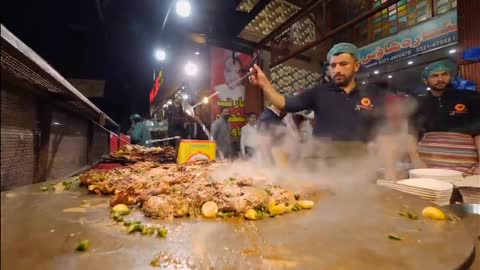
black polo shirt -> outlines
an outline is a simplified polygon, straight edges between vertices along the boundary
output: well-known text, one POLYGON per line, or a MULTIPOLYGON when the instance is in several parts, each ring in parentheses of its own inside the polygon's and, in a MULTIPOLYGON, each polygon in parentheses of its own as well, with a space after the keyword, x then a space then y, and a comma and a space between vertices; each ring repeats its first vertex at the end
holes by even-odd
POLYGON ((380 100, 377 89, 367 89, 357 86, 350 94, 346 94, 344 90, 334 84, 325 84, 310 89, 298 95, 286 97, 285 111, 290 112, 296 112, 307 109, 315 110, 315 126, 313 132, 314 136, 319 137, 326 137, 338 141, 366 141, 370 138, 373 126, 378 118, 379 114, 379 110, 382 106, 380 100))
POLYGON ((421 134, 429 132, 453 132, 472 135, 473 136, 480 135, 480 96, 477 92, 459 91, 450 87, 439 97, 433 96, 430 92, 426 94, 417 97, 418 107, 415 117, 416 125, 421 134))

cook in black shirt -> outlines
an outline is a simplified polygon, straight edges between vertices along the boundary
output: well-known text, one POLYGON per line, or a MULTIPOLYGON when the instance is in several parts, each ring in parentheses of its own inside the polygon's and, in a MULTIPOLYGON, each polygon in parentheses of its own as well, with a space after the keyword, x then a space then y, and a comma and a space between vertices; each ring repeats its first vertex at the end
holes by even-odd
POLYGON ((431 89, 428 93, 418 97, 418 110, 415 116, 415 120, 421 136, 423 137, 420 143, 420 150, 424 157, 430 158, 432 167, 442 167, 448 163, 454 164, 453 169, 457 169, 469 173, 474 173, 479 174, 480 170, 478 166, 480 146, 480 96, 477 92, 459 91, 453 88, 451 81, 455 74, 456 66, 448 60, 444 60, 433 63, 426 68, 422 74, 423 79, 425 83, 431 89), (468 163, 472 163, 471 170, 468 172, 468 163), (470 151, 464 150, 471 147, 470 151), (432 156, 434 153, 436 157, 432 156))
POLYGON ((348 43, 339 43, 332 47, 327 56, 329 63, 329 72, 333 80, 332 83, 322 85, 309 89, 298 95, 294 96, 283 96, 274 88, 261 69, 256 64, 254 67, 255 74, 249 77, 251 83, 262 88, 267 97, 275 106, 288 112, 296 112, 308 109, 315 111, 315 127, 313 133, 315 137, 329 138, 335 141, 360 142, 368 141, 373 123, 374 113, 379 107, 378 101, 371 92, 361 88, 356 82, 355 75, 359 70, 360 66, 358 49, 355 45, 348 43))

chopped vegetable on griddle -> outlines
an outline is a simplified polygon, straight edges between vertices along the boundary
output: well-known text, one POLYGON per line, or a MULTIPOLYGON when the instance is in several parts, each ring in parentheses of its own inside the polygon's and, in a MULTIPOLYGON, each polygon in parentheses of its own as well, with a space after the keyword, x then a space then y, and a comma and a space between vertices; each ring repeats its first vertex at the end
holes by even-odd
POLYGON ((123 222, 123 218, 122 215, 121 215, 118 213, 112 213, 112 219, 115 221, 119 222, 123 222))
POLYGON ((402 211, 398 213, 400 214, 398 215, 406 217, 413 220, 417 220, 418 218, 418 214, 413 212, 406 211, 402 211))
POLYGON ((146 235, 152 235, 154 232, 155 231, 154 228, 150 227, 143 227, 143 230, 142 228, 141 234, 146 235))
POLYGON ((300 205, 296 204, 292 207, 292 211, 298 211, 302 209, 300 205))
POLYGON ((69 190, 72 184, 73 183, 69 181, 65 181, 62 183, 64 186, 65 190, 69 190))
POLYGON ((161 261, 159 257, 157 255, 150 263, 151 266, 158 267, 161 265, 161 261))
POLYGON ((49 189, 49 188, 45 186, 41 186, 40 189, 42 191, 48 191, 49 189))
POLYGON ((60 183, 54 184, 52 188, 55 192, 61 192, 65 190, 66 189, 64 184, 61 181, 60 183))
POLYGON ((165 238, 167 237, 168 231, 166 228, 157 228, 157 236, 162 237, 160 238, 165 238))
POLYGON ((139 223, 131 223, 128 228, 127 230, 129 234, 130 233, 131 233, 139 231, 141 232, 143 230, 144 226, 143 224, 139 223))
POLYGON ((225 218, 229 218, 234 216, 235 215, 234 212, 218 212, 217 216, 218 215, 220 217, 225 218))
POLYGON ((454 214, 448 213, 447 214, 447 218, 449 221, 453 221, 455 222, 460 220, 462 219, 454 214))
POLYGON ((84 240, 80 241, 76 248, 77 251, 86 251, 90 246, 90 241, 88 240, 84 240))
POLYGON ((389 234, 388 237, 388 239, 395 240, 401 240, 403 239, 399 236, 394 234, 389 234))

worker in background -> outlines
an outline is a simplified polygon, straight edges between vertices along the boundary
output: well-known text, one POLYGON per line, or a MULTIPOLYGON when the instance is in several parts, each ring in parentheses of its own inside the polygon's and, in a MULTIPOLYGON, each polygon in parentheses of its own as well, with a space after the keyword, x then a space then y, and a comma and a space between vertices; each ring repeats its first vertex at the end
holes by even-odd
POLYGON ((386 96, 384 115, 383 120, 378 127, 377 133, 374 143, 375 150, 378 160, 377 162, 383 166, 383 174, 379 177, 386 180, 400 180, 408 177, 407 170, 413 168, 426 168, 426 166, 419 156, 417 146, 418 140, 413 128, 410 126, 409 119, 413 110, 413 103, 408 96, 400 94, 386 96))
POLYGON ((151 136, 150 131, 143 121, 142 117, 138 114, 132 114, 134 115, 130 116, 131 126, 130 130, 131 142, 133 144, 145 146, 151 146, 145 142, 151 140, 151 136))
POLYGON ((254 156, 257 148, 257 129, 256 125, 257 121, 257 113, 248 113, 248 122, 241 128, 241 132, 240 145, 242 157, 246 158, 250 158, 254 156))
POLYGON ((231 128, 228 121, 230 114, 228 108, 222 108, 218 118, 212 123, 211 130, 211 135, 212 139, 216 142, 217 156, 220 160, 234 157, 233 156, 233 147, 231 133, 231 128))
POLYGON ((446 168, 461 171, 467 174, 480 174, 479 162, 480 154, 480 96, 477 92, 457 91, 451 84, 452 80, 456 75, 456 65, 448 59, 432 63, 423 70, 422 77, 423 81, 431 89, 428 93, 418 97, 418 108, 415 119, 421 138, 418 149, 420 157, 431 168, 446 168))
POLYGON ((296 112, 308 109, 314 110, 315 123, 313 133, 317 139, 321 138, 325 141, 342 142, 337 144, 328 143, 325 145, 336 147, 330 153, 340 156, 348 156, 354 153, 363 154, 367 149, 365 142, 372 138, 370 133, 374 123, 374 112, 381 106, 374 93, 358 85, 355 79, 355 74, 360 70, 359 51, 355 45, 348 43, 339 43, 332 47, 327 56, 329 64, 329 72, 333 83, 325 84, 314 87, 294 96, 285 96, 279 93, 273 86, 261 69, 256 64, 251 71, 255 73, 248 77, 251 83, 262 88, 267 99, 278 108, 290 112, 296 112))

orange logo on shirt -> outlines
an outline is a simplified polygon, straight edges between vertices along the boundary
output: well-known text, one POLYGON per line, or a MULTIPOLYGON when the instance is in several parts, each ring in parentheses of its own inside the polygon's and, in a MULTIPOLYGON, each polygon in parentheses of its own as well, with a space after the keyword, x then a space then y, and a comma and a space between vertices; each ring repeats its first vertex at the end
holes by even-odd
POLYGON ((368 98, 362 98, 361 101, 361 105, 366 106, 367 106, 367 107, 371 105, 371 100, 368 98))
POLYGON ((468 112, 468 107, 467 109, 466 105, 459 103, 454 106, 454 111, 451 111, 450 114, 451 115, 463 114, 467 114, 468 112))
POLYGON ((457 112, 462 112, 466 110, 466 106, 463 104, 456 104, 455 107, 454 107, 457 112))
POLYGON ((356 105, 356 110, 361 110, 363 109, 368 110, 372 110, 372 108, 373 106, 371 101, 370 98, 366 97, 360 100, 360 104, 356 105))

